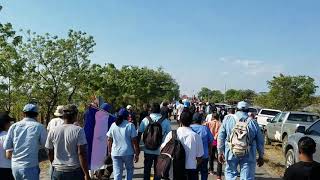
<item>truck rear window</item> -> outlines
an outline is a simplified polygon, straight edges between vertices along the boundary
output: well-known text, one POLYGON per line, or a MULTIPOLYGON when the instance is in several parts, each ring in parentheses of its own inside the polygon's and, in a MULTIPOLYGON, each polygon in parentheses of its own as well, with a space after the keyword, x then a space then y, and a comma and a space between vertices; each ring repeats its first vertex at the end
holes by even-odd
POLYGON ((293 121, 306 122, 315 122, 313 121, 318 120, 314 118, 314 115, 300 114, 290 114, 288 118, 289 121, 293 121))
POLYGON ((277 111, 265 110, 261 110, 260 114, 265 115, 275 116, 280 112, 277 111))

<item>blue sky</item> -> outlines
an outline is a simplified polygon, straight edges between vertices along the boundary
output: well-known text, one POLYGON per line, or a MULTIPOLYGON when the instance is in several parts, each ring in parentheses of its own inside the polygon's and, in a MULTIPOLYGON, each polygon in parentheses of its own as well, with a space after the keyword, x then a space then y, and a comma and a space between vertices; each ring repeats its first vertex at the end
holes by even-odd
POLYGON ((35 0, 1 0, 0 4, 4 6, 0 14, 0 22, 11 22, 16 29, 30 29, 40 34, 48 32, 62 37, 66 35, 68 29, 81 30, 93 35, 97 44, 91 60, 95 63, 113 63, 118 66, 129 65, 147 66, 153 68, 162 67, 174 77, 180 85, 182 93, 192 94, 197 92, 203 86, 215 89, 223 90, 226 83, 227 88, 244 89, 253 89, 257 91, 268 91, 266 81, 271 79, 275 75, 282 73, 293 75, 308 75, 313 77, 319 86, 320 73, 319 69, 320 65, 320 22, 320 1, 316 0, 243 0, 239 1, 223 0, 204 0, 200 1, 178 0, 128 0, 124 1, 112 0, 57 0, 53 1, 35 0))

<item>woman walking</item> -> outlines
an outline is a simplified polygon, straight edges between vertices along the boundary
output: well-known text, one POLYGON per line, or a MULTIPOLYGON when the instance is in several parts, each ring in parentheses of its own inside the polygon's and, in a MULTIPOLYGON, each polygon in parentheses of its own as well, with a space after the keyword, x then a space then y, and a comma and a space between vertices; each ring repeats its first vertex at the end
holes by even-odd
POLYGON ((126 180, 132 180, 133 178, 134 167, 133 160, 136 164, 139 159, 139 155, 140 151, 137 139, 137 133, 134 124, 130 123, 127 119, 128 119, 129 113, 125 108, 121 108, 119 112, 116 122, 112 124, 107 134, 108 138, 108 145, 110 150, 112 151, 108 153, 111 155, 113 162, 113 171, 115 180, 121 180, 123 172, 123 165, 125 165, 126 170, 127 174, 126 176, 126 180))

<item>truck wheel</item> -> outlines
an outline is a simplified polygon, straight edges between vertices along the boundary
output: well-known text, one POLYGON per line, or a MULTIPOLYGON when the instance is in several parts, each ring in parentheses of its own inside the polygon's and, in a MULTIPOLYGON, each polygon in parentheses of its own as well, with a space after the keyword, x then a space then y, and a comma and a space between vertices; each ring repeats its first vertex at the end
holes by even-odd
POLYGON ((295 162, 295 157, 293 149, 289 149, 287 153, 286 154, 286 160, 285 164, 286 168, 287 168, 294 164, 295 162))
POLYGON ((267 135, 267 131, 264 132, 264 137, 265 145, 271 145, 271 141, 268 137, 267 135))
POLYGON ((282 147, 284 153, 285 151, 285 149, 288 142, 288 135, 285 135, 285 136, 282 141, 282 147))

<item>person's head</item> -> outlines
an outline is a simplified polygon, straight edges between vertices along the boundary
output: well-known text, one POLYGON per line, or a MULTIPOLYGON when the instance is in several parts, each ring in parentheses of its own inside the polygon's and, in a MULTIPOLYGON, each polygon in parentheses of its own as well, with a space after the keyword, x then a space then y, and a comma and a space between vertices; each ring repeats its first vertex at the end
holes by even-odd
POLYGON ((192 122, 198 124, 202 124, 203 118, 203 114, 198 112, 197 112, 195 113, 194 114, 192 120, 192 122))
POLYGON ((129 113, 126 108, 121 108, 118 113, 117 116, 116 122, 115 122, 118 127, 123 121, 128 119, 129 113))
POLYGON ((127 105, 127 107, 126 108, 128 112, 132 112, 133 110, 133 109, 132 105, 127 105))
POLYGON ((219 116, 217 112, 213 112, 212 114, 212 118, 216 120, 219 120, 219 116))
POLYGON ((62 117, 63 115, 63 107, 64 106, 61 105, 57 106, 55 113, 54 111, 54 116, 58 117, 62 117))
POLYGON ((316 145, 315 141, 312 138, 305 136, 301 138, 298 143, 299 154, 299 158, 302 159, 303 157, 307 157, 312 159, 313 154, 316 152, 316 145))
POLYGON ((8 131, 9 128, 11 124, 11 122, 14 122, 14 119, 9 116, 7 112, 0 112, 0 132, 3 131, 8 131))
POLYGON ((247 102, 243 101, 242 101, 238 103, 237 106, 237 111, 248 112, 249 112, 249 104, 247 102))
POLYGON ((24 106, 23 110, 24 116, 28 118, 32 118, 35 119, 38 115, 38 109, 37 105, 33 104, 28 104, 24 106))
POLYGON ((101 110, 102 109, 107 112, 110 113, 111 112, 112 106, 111 105, 107 103, 103 103, 101 106, 101 110))
POLYGON ((76 105, 70 104, 69 105, 65 105, 63 108, 63 118, 67 124, 72 124, 77 120, 78 110, 76 105))
POLYGON ((235 114, 235 108, 229 108, 228 110, 228 114, 235 114))
POLYGON ((164 101, 162 105, 163 106, 168 106, 169 103, 166 101, 164 101))
POLYGON ((151 113, 154 113, 159 114, 161 112, 160 109, 160 105, 157 103, 153 103, 151 109, 151 113))
POLYGON ((149 111, 150 107, 150 105, 148 104, 143 104, 143 110, 145 111, 149 111))
POLYGON ((180 117, 180 121, 182 125, 182 126, 189 127, 191 125, 192 119, 192 113, 187 109, 186 109, 181 113, 180 117))

